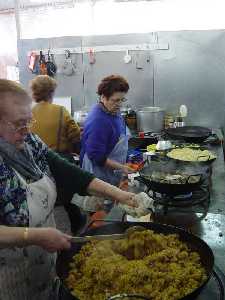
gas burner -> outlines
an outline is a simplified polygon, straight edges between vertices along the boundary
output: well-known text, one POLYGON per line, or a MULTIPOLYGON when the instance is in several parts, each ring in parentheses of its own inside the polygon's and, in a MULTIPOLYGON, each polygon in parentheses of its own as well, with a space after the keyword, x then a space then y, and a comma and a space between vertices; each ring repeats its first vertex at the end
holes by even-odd
POLYGON ((204 215, 206 215, 208 210, 208 207, 210 199, 210 193, 208 187, 204 186, 199 186, 201 187, 197 190, 187 194, 181 195, 174 195, 162 194, 151 191, 148 191, 149 196, 152 197, 155 201, 154 203, 156 211, 158 208, 163 209, 164 215, 168 214, 170 208, 176 208, 185 209, 192 208, 195 206, 199 206, 203 208, 204 215))

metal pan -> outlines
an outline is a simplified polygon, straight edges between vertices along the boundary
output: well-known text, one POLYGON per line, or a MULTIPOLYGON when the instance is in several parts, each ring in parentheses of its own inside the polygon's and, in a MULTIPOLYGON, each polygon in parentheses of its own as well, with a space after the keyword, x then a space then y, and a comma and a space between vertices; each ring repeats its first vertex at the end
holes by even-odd
POLYGON ((212 134, 212 130, 209 129, 205 127, 195 126, 186 126, 184 127, 170 128, 165 131, 166 133, 167 134, 173 138, 180 139, 181 139, 187 142, 194 143, 200 143, 202 142, 212 134))
POLYGON ((186 164, 182 164, 180 161, 178 162, 171 160, 165 159, 157 162, 153 161, 148 165, 147 163, 139 172, 140 176, 135 178, 137 180, 145 184, 149 188, 153 191, 158 192, 163 194, 176 195, 188 193, 198 189, 202 181, 202 176, 205 172, 205 169, 201 168, 198 166, 194 166, 186 164), (171 174, 180 174, 180 175, 184 174, 189 176, 187 182, 184 184, 175 184, 156 181, 150 178, 153 172, 157 172, 171 174), (197 176, 201 178, 194 183, 190 183, 189 180, 191 176, 197 176))
MULTIPOLYGON (((201 158, 201 156, 199 156, 198 160, 194 161, 187 161, 179 159, 174 158, 167 156, 167 155, 171 150, 170 150, 168 151, 167 152, 166 156, 167 158, 167 159, 176 161, 178 163, 176 164, 183 163, 192 165, 196 165, 209 166, 215 161, 217 157, 213 158, 210 159, 210 155, 207 160, 203 161, 200 160, 201 158)), ((200 150, 207 150, 209 149, 204 148, 200 148, 200 150)), ((213 151, 209 150, 210 151, 212 152, 213 151)))
MULTIPOLYGON (((202 265, 203 265, 207 273, 207 278, 203 284, 196 289, 191 293, 179 299, 180 300, 187 300, 192 299, 200 293, 202 289, 207 283, 211 276, 213 270, 214 262, 214 256, 212 251, 208 245, 202 240, 196 236, 182 229, 172 226, 165 225, 154 223, 140 223, 147 229, 152 230, 157 233, 167 234, 178 234, 181 240, 187 244, 191 250, 198 252, 201 258, 202 265)), ((68 273, 70 268, 70 263, 73 256, 79 252, 82 246, 81 244, 73 244, 71 249, 67 251, 62 251, 58 257, 56 267, 57 273, 62 282, 61 290, 60 294, 60 300, 80 300, 72 295, 64 283, 64 280, 68 277, 68 273)), ((136 222, 116 222, 111 224, 89 230, 83 234, 86 235, 113 234, 124 233, 126 229, 132 226, 139 226, 141 224, 136 222)), ((149 299, 144 297, 139 299, 149 299)))

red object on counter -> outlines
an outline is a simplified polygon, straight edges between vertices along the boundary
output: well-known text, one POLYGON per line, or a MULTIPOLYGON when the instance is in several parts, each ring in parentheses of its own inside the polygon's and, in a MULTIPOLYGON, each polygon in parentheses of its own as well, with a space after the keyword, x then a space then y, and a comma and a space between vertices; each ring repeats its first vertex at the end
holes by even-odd
POLYGON ((144 132, 139 132, 138 134, 140 138, 144 138, 145 136, 144 132))
POLYGON ((101 210, 102 211, 98 211, 93 214, 90 218, 90 222, 89 223, 93 222, 90 227, 91 228, 95 228, 100 227, 105 225, 105 222, 103 221, 107 214, 105 211, 101 210), (103 220, 101 221, 98 220, 103 220))

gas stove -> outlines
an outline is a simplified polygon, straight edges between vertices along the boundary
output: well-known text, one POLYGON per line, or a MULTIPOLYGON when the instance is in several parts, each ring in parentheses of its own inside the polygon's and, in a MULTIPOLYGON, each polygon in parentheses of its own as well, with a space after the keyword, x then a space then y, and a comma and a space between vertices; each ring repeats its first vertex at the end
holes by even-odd
POLYGON ((202 212, 205 217, 207 213, 210 201, 210 178, 206 175, 198 189, 188 193, 184 194, 176 195, 162 194, 159 192, 152 191, 148 186, 146 191, 150 197, 154 199, 155 210, 157 211, 162 210, 165 215, 169 213, 170 209, 174 209, 182 211, 188 211, 190 208, 192 211, 195 206, 197 210, 202 212))

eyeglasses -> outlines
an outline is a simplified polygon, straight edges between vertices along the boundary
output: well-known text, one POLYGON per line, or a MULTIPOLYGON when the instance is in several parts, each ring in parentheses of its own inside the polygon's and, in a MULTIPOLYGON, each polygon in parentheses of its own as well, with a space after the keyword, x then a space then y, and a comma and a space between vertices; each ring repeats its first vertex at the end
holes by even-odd
POLYGON ((120 99, 110 99, 112 102, 117 103, 122 103, 128 101, 128 99, 124 97, 120 99))
POLYGON ((37 122, 36 120, 32 118, 32 119, 23 124, 16 124, 12 122, 9 121, 5 123, 11 127, 11 128, 15 133, 20 132, 22 131, 31 129, 33 125, 37 122))

